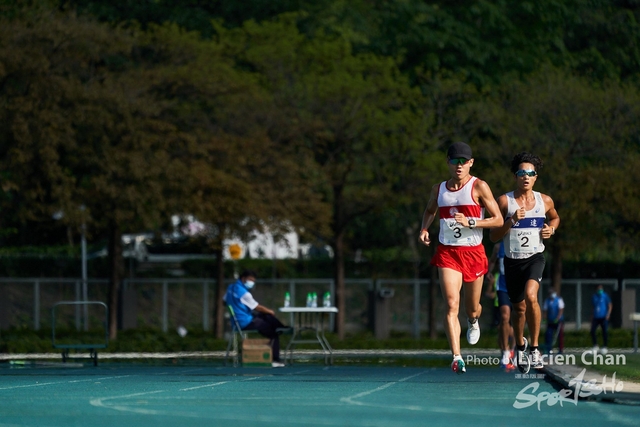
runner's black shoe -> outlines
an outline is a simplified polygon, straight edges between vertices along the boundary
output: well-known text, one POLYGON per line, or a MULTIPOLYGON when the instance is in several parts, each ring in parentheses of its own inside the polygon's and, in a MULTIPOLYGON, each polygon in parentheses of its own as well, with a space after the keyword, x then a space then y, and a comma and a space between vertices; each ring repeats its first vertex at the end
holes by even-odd
POLYGON ((524 349, 522 350, 516 349, 516 364, 520 372, 525 374, 529 372, 531 364, 528 353, 527 352, 528 342, 526 338, 524 338, 524 349))

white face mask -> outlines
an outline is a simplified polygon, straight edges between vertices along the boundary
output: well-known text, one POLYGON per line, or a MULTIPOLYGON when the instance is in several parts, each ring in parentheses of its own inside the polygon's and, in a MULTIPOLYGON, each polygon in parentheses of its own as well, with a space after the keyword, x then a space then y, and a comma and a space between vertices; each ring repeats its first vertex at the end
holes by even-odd
POLYGON ((551 298, 556 298, 557 294, 554 292, 552 293, 551 294, 551 298))
POLYGON ((254 281, 247 280, 244 284, 247 289, 250 289, 254 287, 255 283, 254 281))

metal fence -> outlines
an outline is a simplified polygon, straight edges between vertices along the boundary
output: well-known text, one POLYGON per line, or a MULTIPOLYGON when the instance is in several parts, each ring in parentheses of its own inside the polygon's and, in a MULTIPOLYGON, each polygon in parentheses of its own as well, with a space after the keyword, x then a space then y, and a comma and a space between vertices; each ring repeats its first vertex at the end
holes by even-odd
MULTIPOLYGON (((161 329, 166 332, 181 326, 209 331, 213 325, 216 282, 212 279, 194 279, 159 278, 155 279, 127 279, 123 281, 122 309, 132 311, 136 327, 161 329)), ((60 301, 107 301, 108 283, 107 279, 90 279, 85 284, 79 279, 30 278, 24 279, 0 278, 0 328, 17 327, 38 329, 51 327, 50 313, 54 304, 60 301)), ((370 329, 372 325, 373 301, 382 289, 388 289, 393 296, 388 301, 389 330, 408 333, 415 337, 428 330, 431 281, 422 279, 347 279, 345 320, 347 333, 370 329)), ((616 279, 564 279, 562 283, 562 295, 565 301, 565 316, 568 329, 582 329, 588 326, 591 313, 591 296, 600 283, 611 296, 619 289, 636 289, 634 309, 640 308, 640 279, 625 279, 620 282, 616 279)), ((276 310, 283 305, 285 291, 290 293, 292 305, 305 306, 307 292, 315 292, 321 297, 327 290, 335 302, 335 284, 333 279, 261 279, 251 292, 257 301, 276 310)), ((91 323, 86 307, 76 306, 71 323, 79 330, 91 323)), ((435 304, 436 329, 443 330, 444 305, 438 288, 435 304)), ((481 320, 486 326, 492 321, 491 310, 492 302, 483 298, 484 313, 481 320)), ((548 292, 549 281, 543 280, 539 296, 541 305, 548 292)), ((461 320, 465 312, 461 306, 461 320)), ((227 279, 225 286, 233 281, 227 279)))
MULTIPOLYGON (((31 278, 18 279, 12 278, 0 278, 0 327, 5 328, 9 326, 27 328, 31 327, 38 331, 42 326, 51 327, 51 310, 54 304, 60 301, 106 301, 107 297, 108 283, 107 279, 91 279, 84 283, 81 279, 31 278)), ((85 306, 75 306, 73 315, 75 327, 79 330, 88 328, 89 309, 85 306)))

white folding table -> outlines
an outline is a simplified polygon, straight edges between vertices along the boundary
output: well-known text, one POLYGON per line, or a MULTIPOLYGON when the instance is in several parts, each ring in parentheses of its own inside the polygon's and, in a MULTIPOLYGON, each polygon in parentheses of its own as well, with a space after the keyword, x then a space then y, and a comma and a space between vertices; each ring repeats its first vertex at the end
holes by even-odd
POLYGON ((325 360, 325 364, 333 364, 332 348, 325 336, 324 331, 324 318, 339 311, 336 307, 282 307, 278 310, 283 313, 289 313, 293 315, 293 324, 291 325, 293 329, 293 334, 289 342, 285 351, 285 362, 288 353, 289 357, 289 363, 292 364, 292 357, 295 346, 302 343, 308 343, 319 344, 324 352, 325 360), (310 332, 315 335, 314 339, 306 338, 302 336, 303 332, 310 332))

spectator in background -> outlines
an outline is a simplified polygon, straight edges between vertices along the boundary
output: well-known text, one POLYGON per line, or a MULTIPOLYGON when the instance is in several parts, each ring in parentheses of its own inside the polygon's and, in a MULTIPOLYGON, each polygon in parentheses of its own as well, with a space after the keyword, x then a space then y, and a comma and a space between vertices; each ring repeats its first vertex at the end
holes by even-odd
POLYGON ((543 316, 547 322, 547 327, 545 335, 545 342, 547 353, 552 353, 556 338, 557 336, 559 353, 563 353, 564 347, 564 318, 563 316, 565 304, 563 298, 559 296, 552 286, 549 290, 549 295, 545 300, 543 304, 543 316))
POLYGON ((612 303, 608 294, 604 292, 603 285, 598 285, 596 293, 592 297, 593 314, 591 328, 591 335, 593 346, 593 351, 594 353, 598 351, 596 332, 598 326, 601 326, 603 335, 603 346, 600 350, 602 354, 607 354, 608 336, 608 324, 612 309, 612 303))
POLYGON ((495 276, 490 273, 486 276, 489 287, 485 293, 486 296, 494 300, 494 319, 496 319, 499 330, 498 338, 498 342, 502 355, 500 365, 508 371, 516 368, 511 362, 513 359, 513 350, 515 341, 511 321, 511 303, 508 295, 504 273, 504 244, 501 242, 493 246, 492 254, 489 260, 489 273, 494 272, 496 265, 498 271, 495 276))
POLYGON ((258 303, 253 297, 250 291, 255 285, 257 274, 251 270, 245 270, 240 276, 238 280, 229 286, 223 300, 233 308, 237 320, 242 330, 256 330, 262 335, 270 339, 271 343, 273 358, 272 367, 284 367, 284 363, 280 361, 280 352, 279 335, 290 330, 277 319, 274 311, 258 303))

